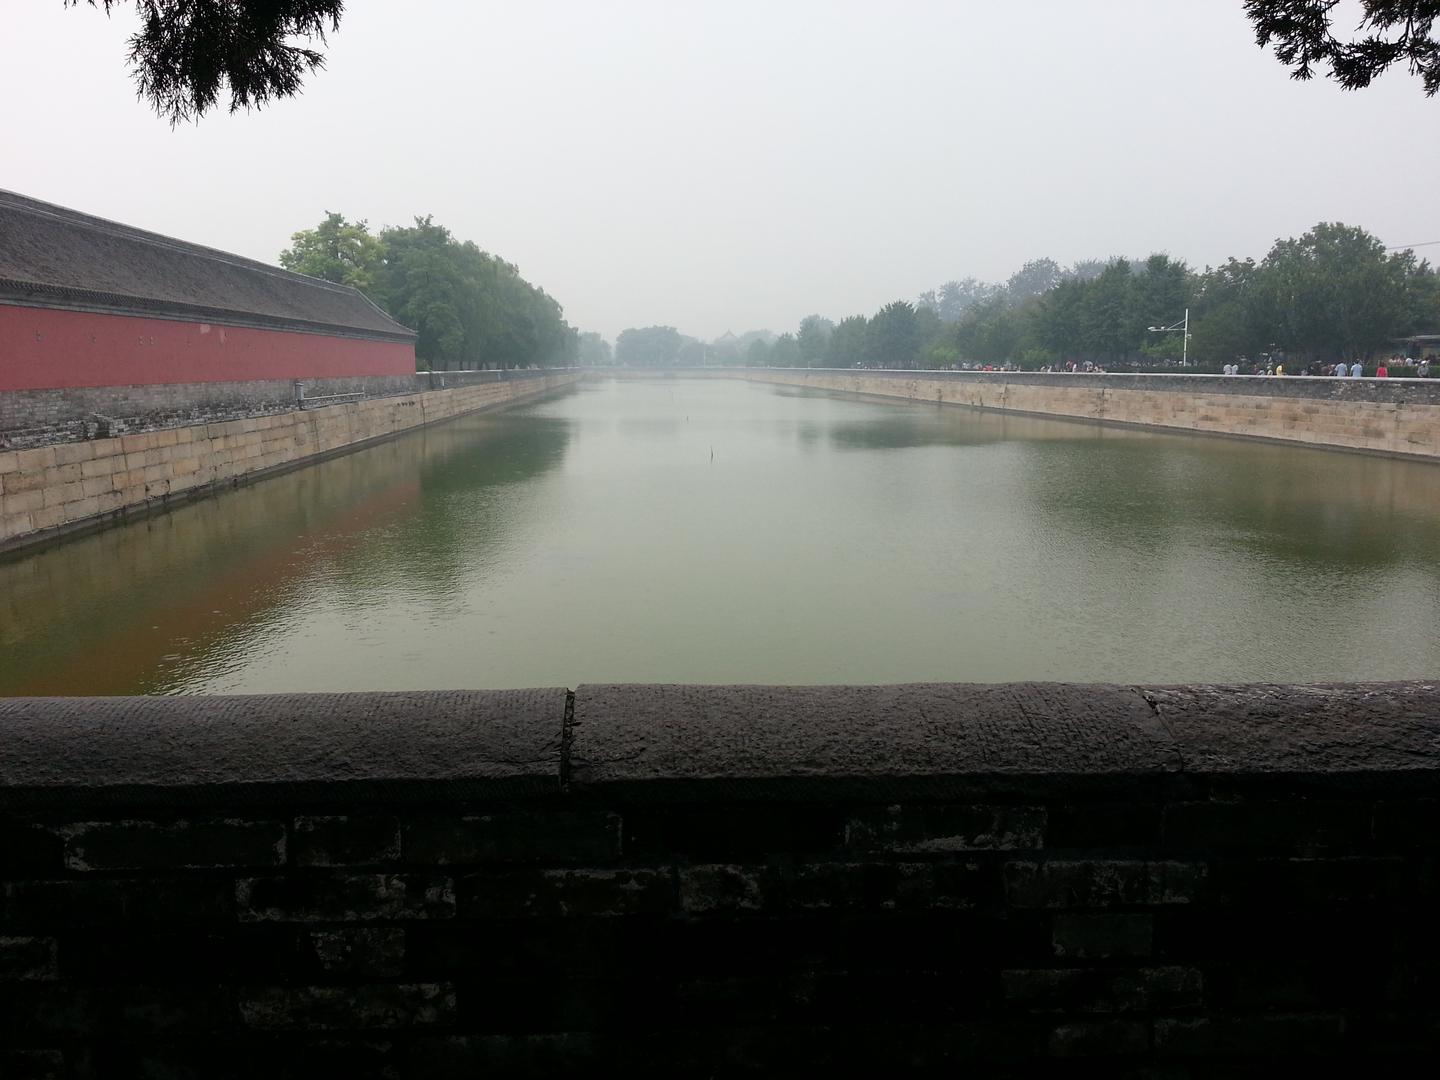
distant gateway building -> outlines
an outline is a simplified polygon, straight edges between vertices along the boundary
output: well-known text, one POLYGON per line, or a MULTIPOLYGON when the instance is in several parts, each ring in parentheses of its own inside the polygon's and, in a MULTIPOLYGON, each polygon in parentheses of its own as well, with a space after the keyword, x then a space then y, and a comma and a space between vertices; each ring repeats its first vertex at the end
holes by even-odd
POLYGON ((286 379, 324 379, 366 376, 407 376, 415 373, 415 333, 393 320, 355 289, 290 272, 249 259, 126 226, 0 190, 0 391, 286 379))

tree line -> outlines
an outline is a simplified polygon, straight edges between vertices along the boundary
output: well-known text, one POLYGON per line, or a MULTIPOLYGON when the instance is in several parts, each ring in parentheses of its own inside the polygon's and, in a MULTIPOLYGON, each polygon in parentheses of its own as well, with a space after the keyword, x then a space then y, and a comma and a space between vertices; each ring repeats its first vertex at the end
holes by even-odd
POLYGON ((278 260, 285 269, 357 288, 394 319, 417 332, 416 357, 422 371, 567 365, 577 362, 581 337, 564 319, 562 306, 542 289, 527 282, 514 265, 484 251, 471 241, 460 241, 430 217, 415 217, 413 225, 371 231, 365 221, 349 221, 340 213, 328 213, 318 227, 296 232, 278 260))
POLYGON ((615 361, 637 367, 694 363, 764 366, 944 368, 960 365, 1035 368, 1087 362, 1112 370, 1153 370, 1176 366, 1182 357, 1183 333, 1177 328, 1189 310, 1189 362, 1205 368, 1276 353, 1290 357, 1293 365, 1363 359, 1397 350, 1397 342, 1417 333, 1440 333, 1440 273, 1410 251, 1388 251, 1379 239, 1357 227, 1322 222, 1300 237, 1278 240, 1264 259, 1235 259, 1197 271, 1168 255, 1083 261, 1064 268, 1051 259, 1032 260, 1001 284, 969 279, 948 282, 912 301, 896 300, 869 316, 855 315, 836 321, 815 314, 805 317, 794 332, 728 335, 704 347, 667 326, 625 331, 617 342, 615 361))

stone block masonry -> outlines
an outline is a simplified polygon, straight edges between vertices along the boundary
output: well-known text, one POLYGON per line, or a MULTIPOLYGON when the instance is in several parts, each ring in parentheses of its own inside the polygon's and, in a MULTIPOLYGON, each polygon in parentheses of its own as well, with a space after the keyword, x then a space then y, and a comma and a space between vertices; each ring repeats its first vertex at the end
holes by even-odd
POLYGON ((810 371, 798 369, 744 369, 743 377, 756 381, 995 410, 1188 432, 1237 436, 1440 461, 1440 380, 1099 374, 891 371, 810 371))
POLYGON ((734 368, 663 370, 591 369, 591 377, 647 378, 660 377, 741 378, 759 382, 879 397, 1182 432, 1236 436, 1401 457, 1440 460, 1440 380, 1297 377, 1231 377, 1200 375, 1067 374, 1063 373, 734 368))
POLYGON ((108 518, 161 506, 178 497, 191 497, 362 446, 417 427, 475 411, 530 400, 572 384, 581 377, 576 372, 536 373, 466 382, 458 386, 225 421, 174 427, 114 437, 0 452, 0 550, 42 540, 66 530, 95 524, 108 518))
POLYGON ((520 691, 193 698, 0 700, 0 1068, 6 1076, 367 1076, 807 1074, 1216 1077, 1372 1067, 1393 1075, 1428 1074, 1440 1045, 1440 951, 1433 928, 1440 832, 1440 688, 1421 684, 1138 688, 1049 685, 794 688, 588 686, 520 691))

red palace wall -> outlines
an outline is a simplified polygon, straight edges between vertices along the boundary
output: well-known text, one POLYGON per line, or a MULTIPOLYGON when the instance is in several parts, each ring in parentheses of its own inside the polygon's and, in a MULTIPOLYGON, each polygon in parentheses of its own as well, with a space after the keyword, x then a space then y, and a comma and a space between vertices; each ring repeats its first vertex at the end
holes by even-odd
POLYGON ((136 317, 0 305, 0 391, 81 387, 412 374, 416 369, 413 344, 136 317))

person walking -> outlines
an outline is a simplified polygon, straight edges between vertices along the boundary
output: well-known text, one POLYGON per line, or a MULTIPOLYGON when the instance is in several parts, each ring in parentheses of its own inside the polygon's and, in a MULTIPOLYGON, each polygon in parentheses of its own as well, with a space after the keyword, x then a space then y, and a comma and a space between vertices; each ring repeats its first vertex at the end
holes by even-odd
POLYGON ((1360 378, 1363 372, 1363 368, 1361 362, 1357 360, 1351 365, 1350 372, 1350 377, 1355 378, 1360 378))

